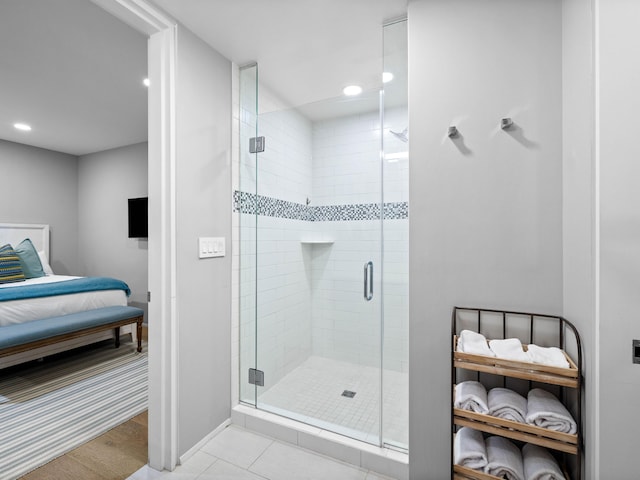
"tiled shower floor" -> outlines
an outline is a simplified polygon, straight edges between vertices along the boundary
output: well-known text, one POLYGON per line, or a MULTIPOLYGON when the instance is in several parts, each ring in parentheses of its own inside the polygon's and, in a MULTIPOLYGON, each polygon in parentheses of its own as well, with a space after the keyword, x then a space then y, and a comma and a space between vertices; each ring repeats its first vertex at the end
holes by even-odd
MULTIPOLYGON (((379 369, 321 357, 311 357, 258 397, 258 408, 370 443, 378 444, 380 413, 380 380, 379 369), (342 395, 345 390, 357 393, 352 399, 342 395)), ((385 369, 384 374, 384 385, 383 434, 385 443, 406 447, 408 443, 408 374, 385 369)))

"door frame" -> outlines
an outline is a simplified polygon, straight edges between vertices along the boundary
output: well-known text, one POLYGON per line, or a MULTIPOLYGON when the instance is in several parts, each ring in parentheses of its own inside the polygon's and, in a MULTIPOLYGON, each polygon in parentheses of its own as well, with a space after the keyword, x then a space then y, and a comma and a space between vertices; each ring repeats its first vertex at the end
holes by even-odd
POLYGON ((176 287, 177 281, 176 252, 176 116, 175 93, 177 49, 177 22, 163 11, 146 0, 90 0, 97 5, 148 37, 148 76, 150 83, 148 94, 148 152, 149 230, 148 255, 148 287, 150 294, 148 313, 153 319, 154 327, 149 331, 148 448, 149 465, 156 470, 174 470, 178 462, 178 341, 176 287))

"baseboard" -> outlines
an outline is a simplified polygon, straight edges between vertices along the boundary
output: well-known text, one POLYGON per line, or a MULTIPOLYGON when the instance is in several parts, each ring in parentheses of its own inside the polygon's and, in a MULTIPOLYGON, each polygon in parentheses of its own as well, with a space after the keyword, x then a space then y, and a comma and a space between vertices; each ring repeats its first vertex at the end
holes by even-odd
POLYGON ((229 418, 223 422, 217 427, 186 452, 179 458, 179 464, 182 465, 191 457, 196 453, 213 438, 231 424, 231 419, 229 418))

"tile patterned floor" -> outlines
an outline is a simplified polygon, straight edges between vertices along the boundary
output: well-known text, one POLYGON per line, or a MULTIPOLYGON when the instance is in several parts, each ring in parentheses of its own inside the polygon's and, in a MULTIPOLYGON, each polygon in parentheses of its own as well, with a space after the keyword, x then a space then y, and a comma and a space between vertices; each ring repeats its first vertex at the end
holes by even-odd
MULTIPOLYGON (((380 416, 380 380, 379 369, 321 357, 310 357, 267 391, 258 395, 258 408, 278 414, 331 431, 374 444, 378 444, 380 416), (341 394, 346 390, 357 392, 353 398, 347 398, 341 394)), ((397 445, 408 445, 408 374, 385 369, 383 379, 384 387, 383 432, 385 442, 392 442, 397 445)))
POLYGON ((388 477, 343 463, 298 447, 286 444, 265 436, 251 432, 232 424, 211 440, 187 461, 173 472, 158 472, 146 466, 134 473, 128 480, 263 480, 393 480, 388 477))

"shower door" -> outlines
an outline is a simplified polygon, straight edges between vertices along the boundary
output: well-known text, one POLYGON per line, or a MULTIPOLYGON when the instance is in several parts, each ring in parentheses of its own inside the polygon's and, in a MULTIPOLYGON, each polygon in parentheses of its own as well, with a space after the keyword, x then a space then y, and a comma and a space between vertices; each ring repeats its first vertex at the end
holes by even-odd
POLYGON ((266 109, 258 115, 258 132, 265 137, 265 150, 257 156, 259 214, 257 218, 257 368, 264 373, 264 386, 258 389, 256 403, 259 408, 374 444, 380 444, 381 354, 381 186, 379 93, 378 89, 355 98, 334 98, 292 109, 266 109))
POLYGON ((404 266, 406 246, 398 247, 406 237, 406 192, 399 192, 400 177, 408 174, 406 163, 407 145, 396 137, 406 135, 406 107, 384 108, 382 82, 356 97, 337 97, 286 109, 276 94, 258 80, 258 65, 240 69, 240 180, 235 196, 235 210, 239 212, 240 248, 239 302, 240 322, 240 401, 264 410, 376 445, 391 444, 406 448, 406 380, 406 352, 401 352, 406 339, 404 310, 406 278, 404 266), (405 220, 391 229, 391 251, 383 248, 383 217, 405 220), (383 435, 383 403, 395 403, 384 424, 391 431, 400 425, 402 434, 383 435), (388 349, 384 349, 383 310, 390 313, 391 337, 388 349), (384 307, 384 268, 391 272, 389 308, 384 307), (391 192, 392 203, 385 203, 382 190, 385 168, 391 173, 384 185, 391 192), (395 148, 391 157, 383 154, 383 143, 391 135, 395 148), (395 122, 388 129, 383 118, 385 111, 395 122), (393 392, 383 390, 383 379, 392 385, 393 392), (384 262, 387 250, 391 261, 384 262))
MULTIPOLYGON (((259 114, 251 115, 253 99, 241 119, 245 127, 241 148, 258 152, 242 154, 242 167, 246 177, 244 196, 246 214, 242 215, 241 258, 241 280, 246 292, 241 301, 241 336, 256 345, 241 353, 241 399, 262 409, 371 443, 380 445, 381 387, 382 229, 381 152, 379 90, 364 93, 356 98, 334 98, 292 109, 277 108, 277 101, 266 88, 260 88, 258 95, 259 114), (250 298, 252 281, 255 285, 255 302, 250 298)), ((241 71, 249 85, 256 72, 241 71)))

